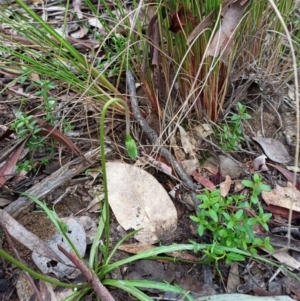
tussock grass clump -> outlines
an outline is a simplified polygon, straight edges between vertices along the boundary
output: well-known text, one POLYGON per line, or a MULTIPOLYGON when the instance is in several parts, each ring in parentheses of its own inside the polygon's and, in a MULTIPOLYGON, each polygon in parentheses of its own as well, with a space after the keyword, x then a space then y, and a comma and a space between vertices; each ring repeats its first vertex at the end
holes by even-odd
MULTIPOLYGON (((151 93, 152 103, 163 104, 166 116, 172 118, 179 113, 179 124, 186 116, 191 117, 195 111, 198 119, 204 116, 216 122, 226 100, 233 75, 245 79, 255 80, 263 76, 266 80, 266 73, 270 79, 275 76, 279 78, 287 77, 287 72, 291 73, 291 65, 287 65, 283 58, 283 53, 290 51, 285 42, 285 35, 281 24, 268 1, 253 0, 249 1, 192 1, 172 1, 164 2, 158 1, 155 6, 156 21, 148 31, 148 38, 151 44, 147 66, 144 70, 146 74, 141 76, 149 87, 147 91, 151 93)), ((283 18, 287 23, 293 10, 294 2, 275 1, 283 18)))

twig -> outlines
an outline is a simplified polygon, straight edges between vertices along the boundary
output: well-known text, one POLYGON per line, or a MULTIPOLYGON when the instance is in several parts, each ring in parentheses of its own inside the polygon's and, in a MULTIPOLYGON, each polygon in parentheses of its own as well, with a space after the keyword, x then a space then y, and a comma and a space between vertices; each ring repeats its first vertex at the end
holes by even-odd
MULTIPOLYGON (((5 227, 1 222, 0 225, 2 228, 5 234, 7 240, 18 261, 23 264, 23 261, 13 243, 10 235, 5 227)), ((31 285, 36 294, 36 296, 39 301, 43 301, 42 297, 31 276, 26 272, 24 272, 26 277, 31 285)))
MULTIPOLYGON (((130 96, 133 115, 136 120, 148 137, 153 145, 157 145, 159 141, 158 135, 156 133, 149 125, 145 119, 142 115, 138 106, 137 95, 136 97, 135 81, 131 71, 127 70, 126 75, 130 96)), ((194 205, 195 211, 198 211, 199 200, 196 197, 195 190, 196 188, 191 178, 189 177, 175 158, 164 146, 159 148, 159 152, 167 159, 168 163, 172 165, 179 177, 190 190, 190 192, 194 205)))
POLYGON ((93 287, 98 297, 103 301, 115 301, 114 299, 107 289, 100 281, 98 277, 95 273, 95 272, 90 270, 76 255, 75 253, 71 252, 69 252, 62 247, 62 246, 58 244, 57 246, 60 251, 80 270, 87 280, 93 287))

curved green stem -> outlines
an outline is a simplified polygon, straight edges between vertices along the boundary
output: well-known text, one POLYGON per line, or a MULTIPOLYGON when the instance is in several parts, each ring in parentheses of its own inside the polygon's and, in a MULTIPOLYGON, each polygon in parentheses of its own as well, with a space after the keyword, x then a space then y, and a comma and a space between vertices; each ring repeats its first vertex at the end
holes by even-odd
MULTIPOLYGON (((109 212, 108 191, 107 184, 106 165, 105 150, 104 131, 104 127, 106 114, 108 107, 112 105, 117 102, 121 104, 125 108, 126 126, 126 147, 131 159, 135 159, 137 155, 136 146, 134 141, 130 135, 130 116, 128 107, 125 101, 121 99, 117 98, 113 98, 107 101, 102 110, 101 116, 100 127, 100 140, 101 160, 103 179, 104 192, 105 208, 106 212, 105 213, 106 218, 105 223, 106 223, 105 230, 105 234, 106 238, 104 256, 104 264, 106 264, 109 257, 108 251, 109 249, 109 242, 110 236, 109 229, 110 231, 109 224, 109 212)), ((97 242, 94 243, 97 244, 97 242)))

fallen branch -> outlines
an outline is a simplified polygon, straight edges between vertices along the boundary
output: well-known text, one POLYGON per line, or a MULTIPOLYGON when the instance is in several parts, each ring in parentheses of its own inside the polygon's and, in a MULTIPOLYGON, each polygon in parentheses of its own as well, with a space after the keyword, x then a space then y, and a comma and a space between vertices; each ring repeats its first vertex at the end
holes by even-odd
MULTIPOLYGON (((127 82, 129 90, 133 115, 136 120, 148 137, 153 145, 157 145, 159 141, 158 135, 156 133, 149 125, 146 120, 142 115, 138 106, 138 104, 135 86, 135 81, 133 75, 128 69, 126 73, 127 82)), ((174 169, 180 178, 190 191, 190 193, 194 205, 195 211, 198 211, 199 200, 196 197, 195 192, 196 188, 191 178, 185 172, 180 164, 175 158, 169 151, 169 150, 162 146, 159 148, 159 152, 166 158, 169 164, 171 164, 174 169)))

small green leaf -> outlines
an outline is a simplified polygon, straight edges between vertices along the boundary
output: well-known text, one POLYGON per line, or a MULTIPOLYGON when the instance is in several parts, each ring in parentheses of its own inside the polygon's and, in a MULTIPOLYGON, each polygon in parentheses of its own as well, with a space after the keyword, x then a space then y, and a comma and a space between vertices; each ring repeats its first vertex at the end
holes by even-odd
POLYGON ((254 182, 257 183, 261 182, 261 178, 258 174, 254 174, 253 177, 254 182))
POLYGON ((251 247, 249 250, 251 254, 256 255, 257 254, 257 250, 255 248, 251 247))
POLYGON ((238 210, 235 214, 235 216, 236 220, 240 220, 242 217, 244 212, 243 209, 238 210))
POLYGON ((247 250, 247 245, 245 241, 242 241, 242 248, 245 250, 247 250))
POLYGON ((268 192, 272 191, 271 190, 270 186, 262 183, 260 183, 259 187, 261 191, 268 192))
POLYGON ((274 249, 272 245, 268 243, 264 242, 264 246, 268 251, 273 252, 274 252, 274 249))
POLYGON ((267 221, 268 220, 272 217, 272 213, 266 213, 264 214, 263 215, 263 219, 267 221))
POLYGON ((222 214, 227 221, 230 221, 231 219, 230 215, 226 212, 224 211, 223 210, 222 214))
POLYGON ((250 198, 250 199, 253 204, 257 204, 258 203, 258 199, 257 195, 252 195, 250 198))
POLYGON ((242 119, 252 119, 252 116, 250 114, 246 113, 244 113, 242 117, 244 118, 242 119))
POLYGON ((17 129, 23 126, 24 124, 24 122, 22 121, 16 124, 16 129, 17 129))
POLYGON ((235 224, 236 223, 232 220, 227 224, 227 228, 232 228, 235 224))
POLYGON ((223 228, 219 230, 218 233, 220 237, 227 237, 228 235, 227 231, 225 231, 227 230, 223 228))
POLYGON ((239 120, 240 118, 240 116, 236 114, 234 114, 231 118, 230 120, 233 121, 239 120))
POLYGON ((203 234, 205 230, 204 226, 202 225, 200 225, 197 230, 198 230, 198 235, 201 237, 203 234))
POLYGON ((248 180, 243 180, 242 182, 242 186, 243 185, 246 187, 253 188, 253 184, 254 185, 252 181, 248 180))
POLYGON ((263 222, 260 223, 264 229, 268 232, 269 230, 268 224, 266 223, 261 223, 263 222))
POLYGON ((226 257, 233 261, 244 261, 245 259, 245 257, 241 255, 236 253, 231 252, 229 253, 225 256, 228 256, 226 257))
POLYGON ((218 217, 216 213, 213 209, 210 209, 209 212, 209 216, 214 220, 212 221, 218 222, 218 217))
POLYGON ((190 216, 190 219, 195 222, 199 223, 200 221, 201 220, 197 217, 195 216, 190 216))
POLYGON ((226 239, 226 246, 229 247, 232 245, 232 239, 230 237, 226 239))
POLYGON ((256 224, 257 224, 257 218, 249 218, 247 221, 247 225, 252 226, 256 224))

